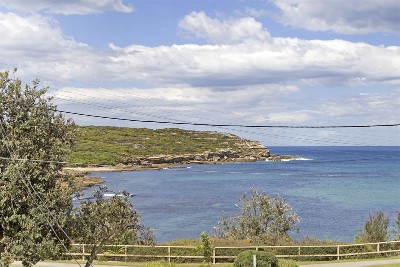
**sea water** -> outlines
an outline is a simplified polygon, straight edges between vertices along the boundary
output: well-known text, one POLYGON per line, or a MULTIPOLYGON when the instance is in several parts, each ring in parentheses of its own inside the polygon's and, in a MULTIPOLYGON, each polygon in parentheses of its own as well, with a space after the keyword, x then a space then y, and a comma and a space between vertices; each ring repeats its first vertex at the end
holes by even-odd
POLYGON ((271 152, 275 154, 299 156, 299 160, 279 162, 261 162, 218 164, 200 164, 186 165, 181 168, 130 172, 111 172, 93 173, 93 175, 102 177, 110 190, 118 191, 125 190, 133 195, 132 201, 141 217, 141 223, 154 229, 157 243, 180 238, 198 238, 202 230, 213 235, 213 226, 217 225, 223 213, 226 218, 240 212, 235 205, 244 192, 248 192, 252 187, 273 197, 280 196, 293 207, 294 211, 302 218, 298 225, 300 233, 290 233, 293 238, 300 239, 305 236, 342 241, 352 241, 357 233, 361 231, 367 218, 375 212, 382 211, 389 217, 392 225, 394 225, 397 211, 400 211, 400 147, 270 147, 271 152))

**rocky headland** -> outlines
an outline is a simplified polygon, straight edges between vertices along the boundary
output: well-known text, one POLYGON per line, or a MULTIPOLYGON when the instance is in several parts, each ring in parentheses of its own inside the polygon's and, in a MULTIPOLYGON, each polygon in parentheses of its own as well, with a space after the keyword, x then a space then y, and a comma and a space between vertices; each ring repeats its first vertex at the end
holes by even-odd
POLYGON ((80 177, 85 174, 98 171, 134 171, 154 169, 177 168, 187 164, 218 164, 240 162, 277 161, 294 159, 297 157, 276 155, 271 154, 269 150, 259 142, 246 139, 229 133, 192 131, 177 129, 163 129, 159 130, 88 126, 79 128, 80 132, 78 136, 77 144, 70 155, 70 161, 83 163, 67 166, 64 170, 80 177))

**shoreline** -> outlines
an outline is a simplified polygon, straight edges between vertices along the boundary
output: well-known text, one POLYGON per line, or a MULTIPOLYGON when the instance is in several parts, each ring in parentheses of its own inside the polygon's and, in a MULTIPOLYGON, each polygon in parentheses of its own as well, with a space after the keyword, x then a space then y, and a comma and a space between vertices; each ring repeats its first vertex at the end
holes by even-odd
POLYGON ((260 160, 248 160, 244 158, 240 158, 234 161, 227 160, 215 161, 191 161, 179 163, 164 163, 156 164, 156 163, 141 165, 128 165, 118 164, 114 166, 113 165, 99 166, 75 167, 64 167, 63 170, 73 174, 78 173, 82 173, 86 174, 94 172, 111 172, 134 171, 159 170, 166 169, 180 168, 184 168, 183 166, 195 164, 205 164, 209 165, 220 164, 235 163, 258 162, 273 162, 288 161, 297 160, 301 158, 297 156, 277 155, 272 155, 266 159, 260 160))

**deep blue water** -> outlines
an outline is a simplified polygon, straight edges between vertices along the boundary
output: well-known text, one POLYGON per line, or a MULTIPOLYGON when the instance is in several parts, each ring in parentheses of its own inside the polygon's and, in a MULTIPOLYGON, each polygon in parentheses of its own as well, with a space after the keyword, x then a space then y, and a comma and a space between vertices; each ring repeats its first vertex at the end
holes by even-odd
POLYGON ((202 231, 213 234, 213 228, 221 217, 223 211, 226 217, 239 212, 234 204, 237 203, 242 193, 253 187, 272 196, 281 195, 293 208, 302 219, 299 225, 300 234, 292 233, 293 237, 297 239, 307 236, 314 236, 321 239, 329 239, 341 241, 351 241, 362 228, 370 213, 382 210, 391 220, 391 224, 395 223, 396 212, 400 210, 400 147, 270 147, 271 152, 276 154, 296 155, 308 160, 300 160, 284 162, 264 162, 209 165, 188 165, 184 168, 154 171, 107 173, 96 173, 92 175, 102 177, 110 190, 125 190, 134 195, 132 199, 135 207, 141 216, 141 223, 154 228, 157 242, 172 240, 178 238, 198 238, 202 231))

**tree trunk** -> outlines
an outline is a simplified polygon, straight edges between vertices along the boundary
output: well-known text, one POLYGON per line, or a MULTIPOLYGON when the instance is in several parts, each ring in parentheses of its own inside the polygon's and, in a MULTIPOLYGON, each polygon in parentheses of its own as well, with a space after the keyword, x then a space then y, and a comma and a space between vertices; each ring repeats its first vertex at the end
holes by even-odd
POLYGON ((93 265, 92 264, 97 254, 98 247, 96 246, 94 246, 89 257, 87 259, 87 263, 86 261, 85 267, 89 267, 93 265))
POLYGON ((99 243, 100 244, 94 246, 89 257, 88 256, 87 261, 84 267, 91 267, 93 262, 96 257, 97 254, 99 250, 103 248, 104 244, 109 240, 112 238, 108 238, 103 240, 99 243))

